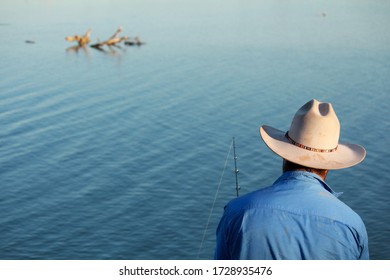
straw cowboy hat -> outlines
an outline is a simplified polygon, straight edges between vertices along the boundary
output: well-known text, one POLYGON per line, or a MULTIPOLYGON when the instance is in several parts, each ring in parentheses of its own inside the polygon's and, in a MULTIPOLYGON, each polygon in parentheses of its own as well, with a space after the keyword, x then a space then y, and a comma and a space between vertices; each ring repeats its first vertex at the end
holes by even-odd
POLYGON ((319 169, 340 169, 353 166, 361 162, 364 158, 366 154, 365 149, 360 145, 339 142, 340 124, 331 104, 329 103, 322 103, 313 99, 300 108, 295 115, 292 121, 289 131, 286 132, 264 125, 260 127, 260 135, 267 146, 274 152, 281 157, 291 162, 304 166, 319 169))

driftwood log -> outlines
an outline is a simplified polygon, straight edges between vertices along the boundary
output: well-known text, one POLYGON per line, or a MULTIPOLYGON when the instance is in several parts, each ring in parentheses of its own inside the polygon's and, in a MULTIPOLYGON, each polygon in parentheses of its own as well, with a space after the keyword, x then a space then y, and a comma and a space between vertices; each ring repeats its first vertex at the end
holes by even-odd
POLYGON ((82 36, 76 35, 72 36, 68 36, 64 39, 71 42, 75 41, 79 43, 78 44, 79 46, 83 46, 87 45, 90 41, 90 37, 91 29, 90 29, 85 33, 86 34, 82 36))
MULTIPOLYGON (((113 46, 120 48, 117 44, 123 41, 125 45, 130 46, 140 46, 146 43, 142 41, 138 37, 134 37, 130 38, 127 36, 120 36, 123 27, 119 27, 116 31, 111 37, 106 40, 101 42, 98 39, 98 42, 89 46, 103 52, 107 51, 102 47, 107 46, 110 52, 115 52, 112 47, 113 46)), ((85 47, 90 43, 90 39, 91 29, 89 29, 84 35, 80 36, 81 35, 68 36, 64 39, 70 42, 77 42, 78 45, 68 48, 67 51, 77 51, 81 48, 85 50, 85 47)))

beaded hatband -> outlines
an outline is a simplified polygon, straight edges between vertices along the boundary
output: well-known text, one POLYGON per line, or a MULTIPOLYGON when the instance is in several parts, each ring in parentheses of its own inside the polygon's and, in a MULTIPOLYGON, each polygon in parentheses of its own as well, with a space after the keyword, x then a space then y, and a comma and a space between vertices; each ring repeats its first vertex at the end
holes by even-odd
POLYGON ((306 150, 313 151, 313 152, 328 153, 333 152, 337 150, 338 146, 332 149, 319 149, 306 146, 302 144, 298 143, 292 139, 290 137, 288 134, 289 131, 287 131, 285 135, 292 144, 298 147, 302 148, 306 150))

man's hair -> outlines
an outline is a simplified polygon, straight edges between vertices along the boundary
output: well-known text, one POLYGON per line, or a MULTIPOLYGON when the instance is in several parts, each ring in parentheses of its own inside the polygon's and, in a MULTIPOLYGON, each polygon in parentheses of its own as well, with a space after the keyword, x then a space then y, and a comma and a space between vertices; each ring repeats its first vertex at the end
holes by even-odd
POLYGON ((284 160, 283 165, 283 172, 296 170, 300 170, 309 172, 314 173, 324 178, 325 178, 328 172, 328 170, 324 169, 318 169, 310 167, 303 166, 289 161, 288 160, 284 160))

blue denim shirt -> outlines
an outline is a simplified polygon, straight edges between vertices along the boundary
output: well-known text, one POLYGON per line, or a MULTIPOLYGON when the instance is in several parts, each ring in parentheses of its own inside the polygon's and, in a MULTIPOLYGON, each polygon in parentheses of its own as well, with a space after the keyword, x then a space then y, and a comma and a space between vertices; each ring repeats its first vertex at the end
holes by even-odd
POLYGON ((364 224, 358 214, 337 198, 337 194, 316 174, 303 171, 290 171, 284 173, 272 186, 253 192, 233 200, 226 206, 217 230, 217 237, 215 255, 215 259, 290 259, 294 260, 303 259, 369 259, 367 231, 364 224))

